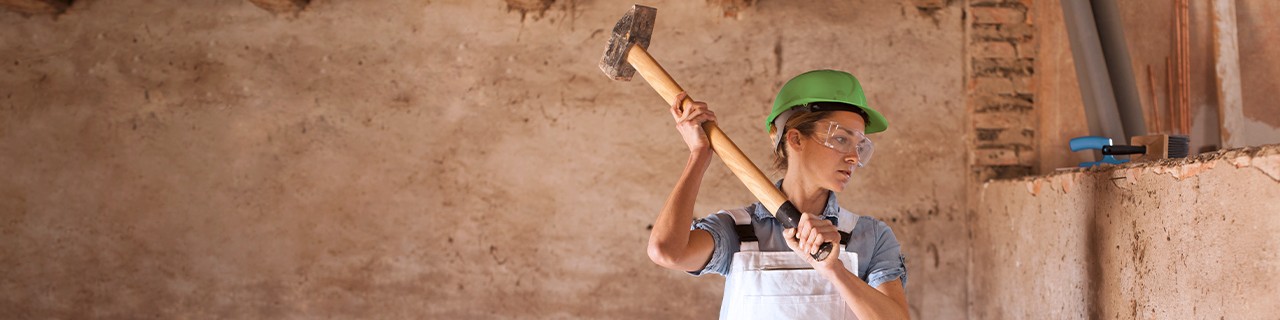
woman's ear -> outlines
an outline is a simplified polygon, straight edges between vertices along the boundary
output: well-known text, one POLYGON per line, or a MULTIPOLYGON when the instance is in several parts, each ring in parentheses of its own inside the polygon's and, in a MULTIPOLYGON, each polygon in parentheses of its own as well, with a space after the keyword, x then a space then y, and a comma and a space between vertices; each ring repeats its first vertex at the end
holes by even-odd
POLYGON ((790 145, 793 150, 799 151, 803 149, 801 143, 801 135, 799 131, 794 129, 789 129, 786 133, 787 144, 790 145))

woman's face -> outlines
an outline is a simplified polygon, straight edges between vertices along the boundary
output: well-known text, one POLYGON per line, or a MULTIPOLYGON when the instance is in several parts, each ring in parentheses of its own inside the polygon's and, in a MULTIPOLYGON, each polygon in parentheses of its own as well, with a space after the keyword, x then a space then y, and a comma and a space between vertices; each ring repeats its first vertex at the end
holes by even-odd
POLYGON ((864 119, 854 112, 836 111, 816 123, 814 133, 807 137, 796 132, 799 142, 798 148, 794 148, 793 153, 794 162, 787 165, 791 168, 799 170, 803 180, 829 190, 837 192, 842 192, 849 181, 858 161, 857 152, 851 151, 846 153, 838 151, 824 144, 831 121, 835 122, 844 130, 864 131, 865 125, 864 119))

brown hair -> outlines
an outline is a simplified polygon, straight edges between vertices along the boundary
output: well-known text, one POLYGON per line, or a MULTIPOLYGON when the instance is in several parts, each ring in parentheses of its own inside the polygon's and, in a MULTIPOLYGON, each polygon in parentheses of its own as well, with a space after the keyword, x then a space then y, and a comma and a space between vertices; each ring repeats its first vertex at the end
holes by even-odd
MULTIPOLYGON (((798 130, 802 137, 810 137, 814 132, 816 122, 826 118, 828 114, 835 111, 809 111, 809 108, 804 108, 798 107, 793 109, 795 114, 790 117, 783 128, 777 128, 780 130, 789 130, 793 129, 798 130)), ((776 132, 781 140, 774 151, 774 168, 778 170, 786 170, 788 166, 787 162, 788 156, 786 149, 787 141, 787 131, 776 132)))

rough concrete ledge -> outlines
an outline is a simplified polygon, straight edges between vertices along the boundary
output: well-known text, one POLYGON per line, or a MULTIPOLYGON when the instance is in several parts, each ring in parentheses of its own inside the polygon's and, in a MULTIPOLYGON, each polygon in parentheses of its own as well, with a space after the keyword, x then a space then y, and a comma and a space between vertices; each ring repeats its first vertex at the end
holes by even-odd
POLYGON ((983 185, 979 202, 971 218, 972 241, 969 282, 970 318, 1097 318, 1120 319, 1169 318, 1271 318, 1280 312, 1273 295, 1280 287, 1280 228, 1280 145, 1270 145, 1201 154, 1192 158, 1065 171, 1045 176, 992 181, 983 185))
POLYGON ((1069 191, 1072 184, 1081 177, 1092 175, 1103 175, 1119 178, 1124 178, 1132 183, 1136 183, 1136 178, 1144 174, 1167 174, 1178 180, 1188 179, 1220 165, 1228 165, 1238 168, 1254 168, 1265 174, 1276 182, 1280 182, 1280 143, 1261 146, 1221 150, 1185 158, 1101 166, 1058 171, 1050 174, 1006 179, 993 179, 984 184, 984 189, 990 183, 1013 182, 1026 182, 1028 191, 1033 195, 1038 194, 1045 186, 1058 186, 1057 191, 1069 191))

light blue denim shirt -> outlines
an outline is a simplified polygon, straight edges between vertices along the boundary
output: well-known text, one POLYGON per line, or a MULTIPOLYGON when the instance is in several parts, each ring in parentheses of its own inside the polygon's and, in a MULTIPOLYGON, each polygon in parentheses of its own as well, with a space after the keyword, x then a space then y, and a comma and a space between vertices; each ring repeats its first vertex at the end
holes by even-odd
MULTIPOLYGON (((857 254, 859 277, 872 287, 900 278, 905 288, 907 277, 904 255, 900 251, 900 245, 891 229, 883 222, 870 217, 858 215, 858 221, 851 233, 851 238, 846 246, 846 250, 857 254)), ((692 229, 706 230, 711 234, 715 244, 710 259, 704 269, 689 273, 696 276, 707 273, 726 275, 729 271, 733 255, 740 250, 740 240, 734 229, 735 221, 729 213, 721 211, 701 219, 695 219, 692 229)), ((757 202, 745 208, 751 214, 756 235, 759 239, 759 251, 791 251, 783 238, 782 225, 761 203, 757 202)), ((837 214, 840 210, 835 193, 829 192, 828 199, 822 213, 825 218, 838 225, 837 214)), ((781 180, 776 183, 780 188, 781 180)))

